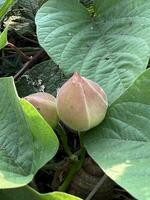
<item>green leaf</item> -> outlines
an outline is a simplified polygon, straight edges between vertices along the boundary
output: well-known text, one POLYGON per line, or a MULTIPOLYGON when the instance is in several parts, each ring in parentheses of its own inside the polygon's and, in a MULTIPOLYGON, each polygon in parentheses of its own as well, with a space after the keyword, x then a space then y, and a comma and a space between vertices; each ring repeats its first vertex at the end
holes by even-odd
POLYGON ((7 12, 9 8, 13 5, 14 1, 15 0, 5 0, 5 3, 3 0, 2 3, 0 1, 0 21, 1 19, 7 12))
POLYGON ((23 97, 28 95, 32 93, 40 92, 44 91, 53 94, 55 97, 57 89, 62 86, 62 85, 67 79, 67 78, 54 62, 52 60, 48 60, 40 63, 36 65, 18 80, 16 84, 17 90, 19 94, 19 96, 23 97))
POLYGON ((0 32, 0 49, 4 48, 7 44, 7 37, 8 29, 8 25, 1 34, 0 32))
POLYGON ((5 0, 0 0, 0 7, 4 4, 5 0))
POLYGON ((45 0, 27 0, 29 1, 23 0, 19 0, 18 3, 18 5, 22 7, 24 10, 24 14, 32 19, 36 18, 35 17, 35 15, 37 11, 41 6, 43 4, 45 0))
POLYGON ((25 186, 27 187, 20 188, 9 190, 0 190, 0 199, 3 200, 83 200, 79 198, 65 193, 59 192, 55 192, 47 194, 40 194, 29 187, 25 186))
POLYGON ((84 140, 86 148, 88 152, 91 156, 102 168, 106 173, 107 175, 124 188, 139 200, 150 200, 150 183, 149 179, 150 175, 150 133, 149 135, 150 126, 150 71, 148 70, 143 73, 125 93, 117 100, 111 105, 108 111, 106 118, 102 124, 95 128, 90 131, 85 136, 84 140))
POLYGON ((71 73, 77 70, 82 75, 97 82, 101 85, 108 95, 109 101, 111 103, 121 95, 135 79, 147 66, 150 53, 150 0, 127 0, 123 1, 117 0, 104 0, 106 1, 95 0, 95 11, 96 9, 95 17, 90 17, 90 15, 86 8, 76 0, 64 0, 50 0, 42 6, 38 12, 36 17, 37 33, 40 44, 65 73, 71 73))
POLYGON ((16 93, 14 84, 12 78, 0 78, 0 93, 1 97, 0 106, 0 188, 10 188, 17 187, 25 185, 31 181, 34 175, 40 167, 41 167, 52 158, 55 154, 58 148, 58 141, 56 136, 53 131, 33 106, 24 100, 19 100, 19 99, 16 93))
POLYGON ((32 13, 36 14, 36 12, 42 5, 46 0, 29 0, 27 1, 23 0, 19 0, 18 5, 23 7, 27 9, 28 11, 29 9, 32 13))
POLYGON ((29 102, 23 99, 20 99, 20 102, 24 113, 25 119, 29 128, 33 138, 34 144, 35 145, 33 149, 34 152, 33 157, 32 170, 33 172, 37 171, 48 161, 54 156, 58 149, 58 142, 57 138, 52 129, 39 113, 29 102), (39 153, 40 151, 40 155, 39 153))

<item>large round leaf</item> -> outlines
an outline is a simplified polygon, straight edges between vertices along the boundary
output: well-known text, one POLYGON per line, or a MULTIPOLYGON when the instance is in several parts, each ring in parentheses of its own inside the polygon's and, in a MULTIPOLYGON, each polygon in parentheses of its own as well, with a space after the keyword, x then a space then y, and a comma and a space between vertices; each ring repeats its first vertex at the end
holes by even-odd
POLYGON ((90 17, 90 15, 84 6, 77 0, 50 0, 41 7, 36 16, 37 32, 40 44, 53 59, 66 73, 70 73, 76 71, 80 72, 83 75, 99 83, 104 89, 107 92, 110 103, 112 102, 125 91, 132 82, 147 66, 150 53, 150 0, 104 0, 106 1, 99 0, 95 0, 95 17, 90 17))
POLYGON ((123 187, 135 197, 139 200, 150 200, 150 71, 148 70, 142 74, 128 90, 117 100, 111 105, 108 111, 106 118, 102 124, 95 128, 90 131, 86 134, 84 139, 85 145, 89 153, 96 162, 103 168, 107 175, 111 177, 112 179, 123 187))
POLYGON ((12 78, 0 78, 0 94, 1 98, 0 103, 0 188, 10 188, 17 187, 25 185, 31 181, 35 173, 47 162, 54 156, 57 151, 58 147, 58 140, 52 129, 33 106, 24 100, 20 100, 16 93, 16 92, 12 78))

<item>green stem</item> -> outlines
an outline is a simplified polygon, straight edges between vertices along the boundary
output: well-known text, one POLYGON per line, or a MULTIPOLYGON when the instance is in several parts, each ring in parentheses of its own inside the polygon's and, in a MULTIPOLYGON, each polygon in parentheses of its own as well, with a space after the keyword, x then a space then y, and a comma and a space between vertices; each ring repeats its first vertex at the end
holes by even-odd
POLYGON ((67 135, 65 131, 61 125, 60 123, 57 128, 59 134, 64 148, 65 152, 69 157, 72 161, 73 161, 77 160, 77 156, 73 154, 72 153, 68 144, 68 140, 67 135))
POLYGON ((82 131, 82 133, 78 131, 78 135, 80 139, 80 145, 81 149, 84 148, 83 139, 83 137, 84 133, 82 131))
POLYGON ((70 168, 69 172, 65 180, 62 185, 58 188, 58 191, 65 192, 68 190, 69 186, 72 181, 74 177, 81 168, 84 162, 84 160, 86 153, 85 148, 82 148, 81 151, 80 160, 76 161, 74 161, 70 168))

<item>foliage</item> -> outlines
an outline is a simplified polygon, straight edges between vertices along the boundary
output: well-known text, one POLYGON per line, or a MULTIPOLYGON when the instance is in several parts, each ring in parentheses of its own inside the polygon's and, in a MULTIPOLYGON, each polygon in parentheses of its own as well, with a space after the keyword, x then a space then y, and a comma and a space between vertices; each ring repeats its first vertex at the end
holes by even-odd
POLYGON ((29 17, 34 20, 37 10, 41 7, 44 2, 47 2, 44 0, 30 0, 26 1, 22 0, 19 0, 18 5, 19 6, 23 8, 24 15, 27 17, 29 17))
POLYGON ((0 119, 1 123, 0 128, 0 175, 0 188, 9 188, 18 187, 26 184, 32 180, 33 176, 47 161, 53 157, 56 152, 58 148, 58 142, 56 137, 53 131, 45 121, 33 107, 28 103, 24 100, 19 100, 18 96, 17 96, 12 78, 2 78, 0 81, 0 93, 2 97, 1 99, 0 106, 1 114, 0 119))
POLYGON ((149 7, 150 2, 148 0, 132 1, 128 0, 124 1, 112 1, 108 0, 104 1, 95 0, 95 17, 91 17, 85 7, 77 0, 73 0, 70 5, 70 0, 51 0, 44 4, 44 5, 38 12, 36 19, 38 39, 41 45, 53 59, 67 74, 77 70, 82 75, 99 83, 103 87, 107 94, 110 102, 111 103, 120 96, 146 67, 149 59, 150 36, 149 31, 150 27, 149 24, 150 22, 149 7))
POLYGON ((14 1, 15 0, 7 0, 0 2, 0 20, 1 20, 3 16, 7 13, 8 9, 13 5, 14 1))
POLYGON ((8 28, 7 26, 1 34, 0 32, 0 49, 4 48, 7 44, 7 36, 8 28))
POLYGON ((133 84, 127 91, 110 106, 109 110, 105 119, 103 123, 90 131, 85 138, 85 144, 88 152, 94 159, 103 169, 111 178, 121 185, 135 197, 141 200, 146 200, 150 198, 150 194, 149 187, 150 187, 148 174, 150 173, 149 165, 150 161, 149 155, 150 149, 150 137, 149 133, 150 109, 150 103, 149 98, 150 90, 149 86, 150 76, 150 71, 146 70, 133 84))
MULTIPOLYGON (((9 8, 13 5, 14 1, 15 0, 8 0, 0 2, 0 21, 2 20, 2 16, 3 18, 4 16, 7 12, 9 8)), ((1 34, 0 32, 0 49, 1 49, 7 45, 7 39, 8 25, 1 34)))
MULTIPOLYGON (((95 184, 99 178, 103 176, 102 180, 109 176, 113 181, 113 188, 123 187, 118 191, 123 190, 124 195, 113 199, 131 199, 150 200, 149 167, 149 128, 150 114, 149 95, 150 73, 148 64, 150 56, 150 2, 146 0, 107 0, 103 1, 97 0, 32 0, 26 1, 20 0, 12 7, 16 1, 8 0, 0 0, 0 21, 4 28, 0 36, 0 67, 0 76, 14 76, 16 87, 12 78, 4 77, 0 79, 0 92, 1 96, 0 107, 0 199, 5 200, 27 199, 38 200, 78 200, 79 198, 68 194, 64 192, 75 194, 77 189, 85 189, 89 186, 82 183, 81 177, 89 177, 89 182, 95 184), (35 108, 30 104, 17 96, 23 97, 36 92, 47 92, 56 96, 57 90, 74 72, 78 72, 83 76, 96 82, 106 91, 110 105, 104 121, 96 127, 79 136, 67 127, 61 121, 55 131, 50 127, 35 108), (93 165, 85 162, 88 155, 99 165, 93 170, 93 165), (11 28, 7 40, 8 23, 11 28), (85 173, 84 168, 92 174, 85 173), (128 193, 126 198, 125 197, 125 189, 128 193), (84 151, 86 147, 88 154, 84 151), (104 172, 99 171, 101 167, 104 172), (57 190, 62 192, 53 192, 57 190)), ((91 199, 96 187, 94 189, 87 199, 91 199)), ((83 93, 87 92, 83 99, 87 96, 89 90, 83 90, 83 93)), ((71 112, 67 116, 71 120, 71 112)), ((76 108, 81 103, 76 103, 76 108)), ((70 105, 68 102, 65 109, 70 105)), ((83 111, 82 107, 79 111, 83 111)))
POLYGON ((27 200, 82 200, 79 198, 71 196, 73 195, 68 195, 64 193, 56 192, 55 192, 48 194, 43 194, 45 195, 40 194, 29 187, 22 187, 24 188, 20 188, 12 190, 1 190, 0 193, 0 199, 3 200, 14 200, 18 199, 23 200, 29 199, 27 200))
POLYGON ((26 73, 21 78, 16 84, 17 90, 19 94, 19 96, 23 97, 28 95, 32 93, 38 92, 42 92, 44 91, 54 95, 55 97, 57 88, 61 87, 63 83, 67 80, 67 78, 54 62, 51 60, 47 60, 36 65, 30 70, 26 73), (49 76, 46 75, 49 74, 49 76))

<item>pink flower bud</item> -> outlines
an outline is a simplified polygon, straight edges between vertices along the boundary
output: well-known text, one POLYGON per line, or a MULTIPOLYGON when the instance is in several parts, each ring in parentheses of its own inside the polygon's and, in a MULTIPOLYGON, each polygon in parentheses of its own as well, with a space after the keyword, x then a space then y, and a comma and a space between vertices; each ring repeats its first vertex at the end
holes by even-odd
POLYGON ((71 78, 58 90, 57 99, 57 111, 60 118, 67 126, 74 130, 79 131, 86 131, 96 126, 100 123, 101 123, 105 116, 107 109, 108 106, 107 99, 106 95, 101 87, 96 83, 83 77, 82 77, 77 73, 75 73, 72 78, 71 78))
POLYGON ((32 94, 28 96, 25 97, 25 99, 31 103, 39 112, 42 116, 48 123, 52 128, 55 128, 59 120, 58 118, 56 106, 56 101, 55 97, 47 93, 41 92, 33 94, 32 94))

